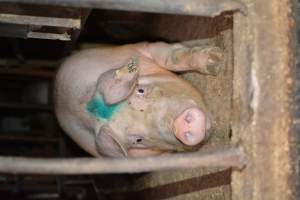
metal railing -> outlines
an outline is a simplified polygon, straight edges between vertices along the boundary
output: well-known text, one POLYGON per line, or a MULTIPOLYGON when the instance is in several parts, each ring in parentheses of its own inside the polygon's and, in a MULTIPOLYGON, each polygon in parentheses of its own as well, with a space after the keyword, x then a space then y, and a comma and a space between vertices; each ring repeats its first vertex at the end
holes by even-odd
POLYGON ((68 6, 73 7, 92 8, 111 9, 115 10, 134 11, 160 13, 179 14, 201 16, 209 16, 211 17, 216 16, 226 11, 240 11, 246 14, 246 7, 240 2, 236 0, 138 0, 140 1, 132 0, 50 0, 52 1, 46 0, 0 0, 0 2, 11 3, 20 3, 46 5, 68 6))
POLYGON ((136 173, 154 171, 176 169, 187 169, 201 167, 221 167, 242 169, 246 163, 246 155, 241 149, 235 148, 229 148, 207 153, 195 153, 175 154, 155 157, 133 158, 118 159, 98 158, 37 158, 1 156, 0 159, 0 173, 7 173, 38 174, 92 174, 123 173, 136 173))

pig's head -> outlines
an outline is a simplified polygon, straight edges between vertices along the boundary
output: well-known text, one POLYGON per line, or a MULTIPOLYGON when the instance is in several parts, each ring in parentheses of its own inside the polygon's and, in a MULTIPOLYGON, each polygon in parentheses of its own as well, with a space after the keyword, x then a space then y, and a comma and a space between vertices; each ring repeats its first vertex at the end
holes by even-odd
POLYGON ((208 136, 208 130, 211 125, 210 117, 206 108, 203 100, 199 92, 188 83, 174 74, 169 72, 140 76, 138 70, 135 66, 131 69, 127 66, 116 70, 112 70, 102 74, 98 81, 96 91, 93 97, 87 104, 87 110, 101 122, 96 138, 96 144, 99 154, 112 157, 135 156, 141 156, 159 154, 164 152, 181 151, 197 149, 208 136))

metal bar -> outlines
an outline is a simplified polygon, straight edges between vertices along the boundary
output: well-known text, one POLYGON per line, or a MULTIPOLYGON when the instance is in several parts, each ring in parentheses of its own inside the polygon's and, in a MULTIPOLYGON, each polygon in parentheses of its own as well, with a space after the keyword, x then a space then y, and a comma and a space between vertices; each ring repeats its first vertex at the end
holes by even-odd
POLYGON ((69 41, 71 40, 71 36, 69 34, 65 33, 61 34, 53 33, 35 32, 28 32, 27 37, 29 38, 46 39, 54 40, 69 41))
POLYGON ((0 156, 0 173, 7 173, 38 174, 64 174, 68 175, 75 174, 122 173, 134 173, 175 169, 185 169, 201 167, 232 167, 240 169, 244 167, 246 163, 246 157, 243 151, 237 148, 230 149, 225 149, 207 153, 191 153, 154 157, 119 159, 97 158, 78 158, 64 159, 54 158, 56 159, 48 158, 35 158, 13 157, 0 156))
POLYGON ((52 1, 46 0, 0 0, 0 2, 18 3, 33 4, 52 5, 65 6, 77 7, 94 8, 109 9, 131 11, 137 11, 159 13, 181 14, 188 15, 209 16, 211 17, 216 16, 226 11, 240 11, 246 14, 246 8, 244 4, 237 0, 138 0, 140 1, 132 0, 50 0, 52 1))
POLYGON ((26 25, 46 26, 60 27, 73 28, 80 29, 81 21, 81 19, 63 18, 51 17, 31 16, 26 15, 8 14, 2 14, 4 13, 0 14, 0 22, 3 23, 8 23, 26 25))
MULTIPOLYGON (((64 48, 63 55, 68 56, 72 50, 74 50, 76 46, 78 40, 82 30, 82 28, 80 29, 73 30, 73 31, 70 37, 71 42, 67 42, 64 48)), ((81 27, 84 27, 89 15, 90 15, 91 11, 91 9, 81 9, 81 27)))

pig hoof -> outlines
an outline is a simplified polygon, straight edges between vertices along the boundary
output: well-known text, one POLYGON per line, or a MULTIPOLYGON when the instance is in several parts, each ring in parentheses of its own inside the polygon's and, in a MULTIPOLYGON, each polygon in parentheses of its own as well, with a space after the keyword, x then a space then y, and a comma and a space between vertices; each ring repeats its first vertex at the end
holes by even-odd
POLYGON ((215 75, 217 75, 220 71, 221 66, 223 58, 223 54, 221 50, 217 47, 213 48, 208 53, 209 57, 208 59, 207 70, 210 74, 215 75))
POLYGON ((173 64, 179 64, 182 58, 188 53, 189 49, 185 47, 179 47, 181 48, 175 48, 172 52, 170 57, 169 55, 170 62, 168 59, 166 64, 170 63, 173 64))
POLYGON ((223 51, 218 47, 214 47, 208 46, 206 47, 194 47, 192 50, 192 54, 191 65, 195 65, 193 66, 201 73, 217 76, 219 73, 222 65, 223 57, 223 51))

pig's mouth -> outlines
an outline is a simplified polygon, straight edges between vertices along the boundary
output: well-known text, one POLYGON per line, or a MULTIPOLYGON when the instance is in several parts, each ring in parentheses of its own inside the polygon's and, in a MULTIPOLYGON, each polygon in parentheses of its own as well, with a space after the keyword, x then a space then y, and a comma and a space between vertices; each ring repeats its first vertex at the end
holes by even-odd
POLYGON ((131 147, 127 148, 127 155, 134 157, 145 156, 155 156, 170 153, 182 152, 187 151, 195 151, 199 149, 194 146, 189 146, 174 144, 165 144, 167 143, 161 144, 156 144, 157 145, 149 147, 151 146, 146 147, 146 146, 135 147, 131 147))
POLYGON ((172 147, 170 146, 166 146, 166 144, 162 146, 161 144, 157 144, 157 142, 151 141, 147 141, 143 140, 144 143, 140 142, 140 144, 132 145, 131 146, 127 148, 127 153, 128 155, 133 157, 146 156, 153 156, 162 154, 166 153, 171 152, 172 147), (153 145, 150 143, 153 143, 157 145, 153 145))
POLYGON ((144 148, 146 149, 136 148, 129 148, 127 152, 129 156, 136 157, 153 156, 159 155, 167 153, 171 152, 169 151, 168 151, 157 149, 152 149, 144 148))
POLYGON ((139 142, 139 144, 134 144, 128 145, 126 149, 127 155, 132 157, 149 156, 155 156, 168 153, 177 152, 190 151, 194 151, 198 150, 199 146, 188 146, 178 142, 174 143, 168 143, 165 141, 160 140, 162 139, 153 140, 155 139, 144 139, 139 142))
POLYGON ((141 150, 142 151, 146 150, 151 151, 149 150, 160 152, 169 152, 174 150, 174 145, 172 144, 170 144, 163 140, 159 139, 149 138, 147 136, 147 138, 140 135, 134 134, 130 134, 128 137, 127 149, 141 150))

